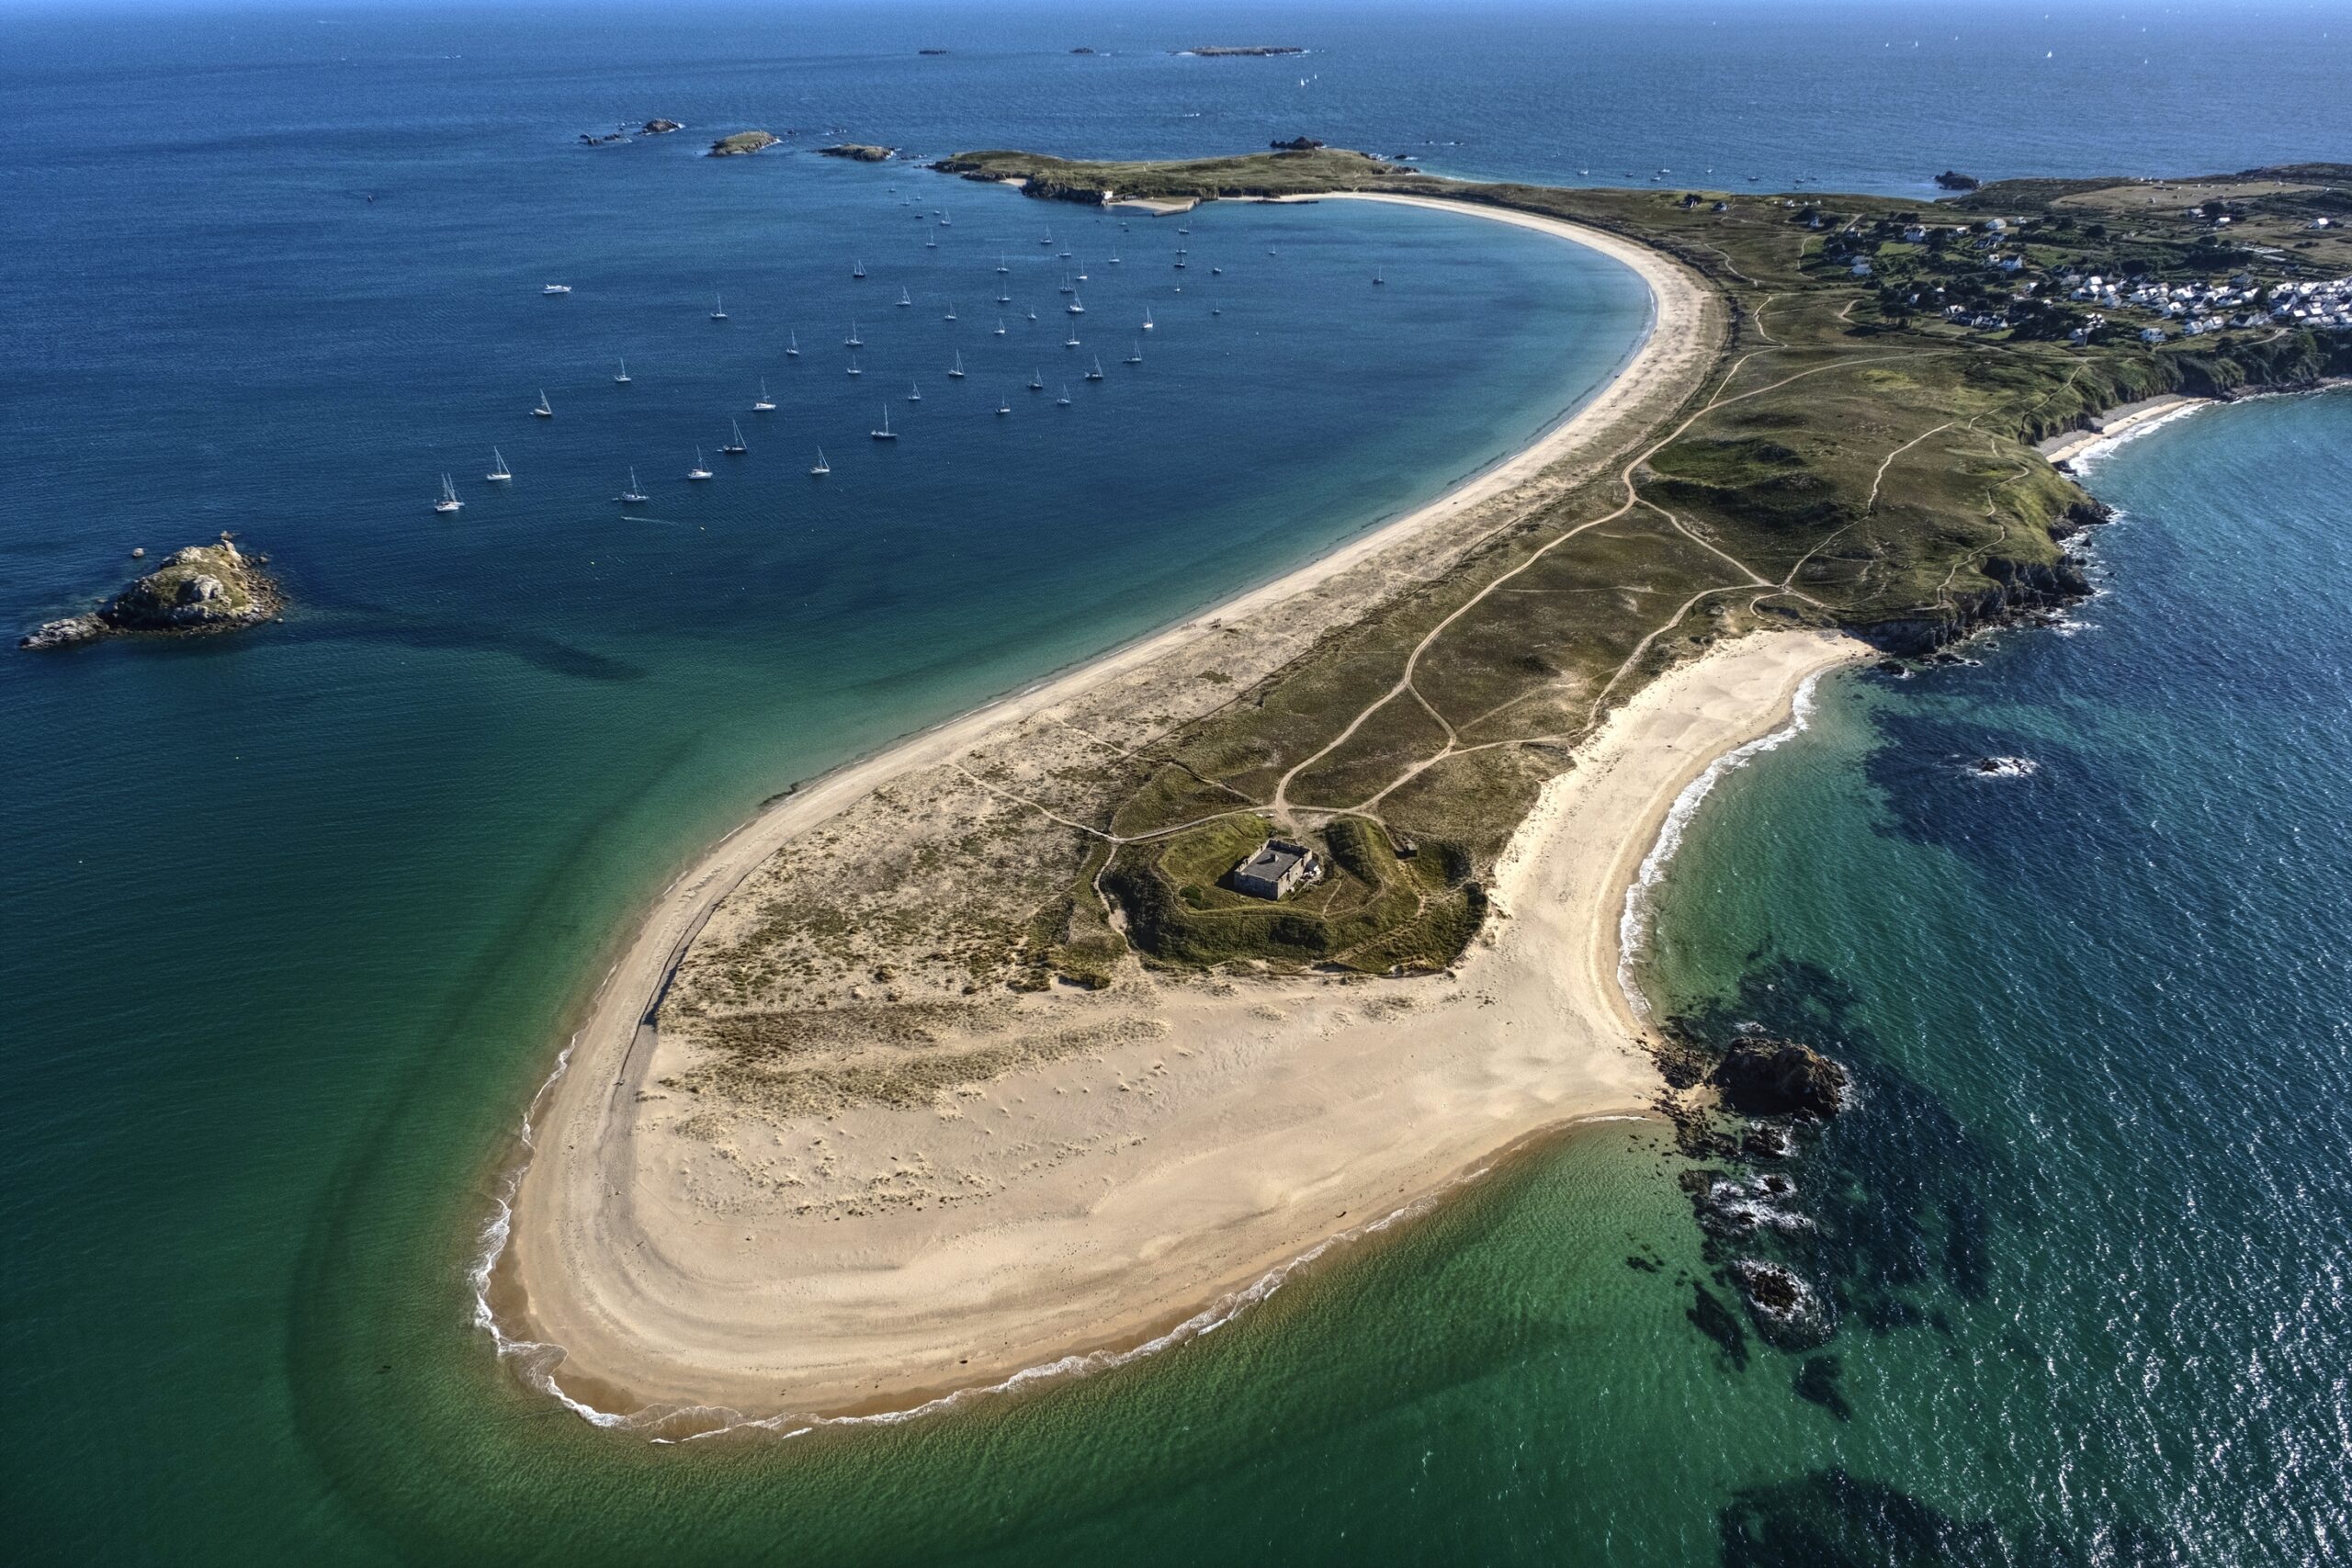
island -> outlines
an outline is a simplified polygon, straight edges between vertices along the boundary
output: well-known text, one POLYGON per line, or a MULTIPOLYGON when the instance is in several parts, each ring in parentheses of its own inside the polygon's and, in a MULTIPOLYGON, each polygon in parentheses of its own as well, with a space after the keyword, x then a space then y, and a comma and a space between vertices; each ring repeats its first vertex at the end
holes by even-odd
POLYGON ((640 129, 642 134, 650 135, 659 135, 671 133, 684 129, 683 123, 664 118, 654 118, 644 122, 640 129))
MULTIPOLYGON (((536 1353, 528 1376, 673 1438, 752 1417, 912 1409, 948 1393, 1112 1364, 1212 1329, 1316 1257, 1438 1201, 1514 1145, 1591 1116, 1659 1115, 1726 1162, 1765 1158, 1842 1104, 1845 1072, 1812 1041, 1713 1043, 1638 1011, 1621 983, 1623 922, 1667 822, 1720 757, 1789 724, 1808 682, 1836 669, 1930 660, 1984 628, 2045 618, 2088 590, 2075 544, 2105 513, 2036 445, 2153 399, 2224 398, 2352 372, 2352 254, 2326 217, 2352 166, 2301 164, 2191 181, 2007 180, 1939 203, 1829 194, 1555 187, 1447 180, 1339 148, 1166 163, 1072 160, 1015 151, 962 152, 935 166, 1042 199, 1375 200, 1511 225, 1613 257, 1648 288, 1652 327, 1608 387, 1513 457, 1269 585, 776 797, 660 894, 594 997, 532 1121, 511 1213, 481 1262, 485 1313, 536 1353)), ((1802 1339, 1809 1305, 1772 1264, 1726 1256, 1716 1274, 1766 1336, 1802 1339)))
POLYGON ((278 586, 266 571, 267 558, 248 557, 239 550, 232 535, 223 532, 216 544, 188 547, 172 553, 158 569, 135 580, 96 611, 47 622, 20 639, 20 648, 38 650, 62 649, 119 634, 198 636, 236 630, 279 615, 284 602, 278 586))
POLYGON ((778 143, 780 138, 763 130, 730 134, 711 143, 707 155, 713 157, 742 156, 755 153, 778 143))
POLYGON ((1207 58, 1232 57, 1261 57, 1301 54, 1306 51, 1304 48, 1294 46, 1200 46, 1170 52, 1207 58))
POLYGON ((883 162, 897 156, 898 149, 881 145, 853 143, 839 143, 815 149, 820 155, 865 162, 883 162))

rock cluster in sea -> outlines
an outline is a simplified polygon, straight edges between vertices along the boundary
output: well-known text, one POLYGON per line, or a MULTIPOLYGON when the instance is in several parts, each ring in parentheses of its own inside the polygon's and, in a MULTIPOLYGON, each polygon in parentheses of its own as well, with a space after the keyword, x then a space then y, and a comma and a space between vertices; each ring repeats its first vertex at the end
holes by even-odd
POLYGON ((1770 1117, 1804 1113, 1826 1120, 1838 1114, 1848 1081, 1845 1069, 1838 1063, 1800 1042, 1757 1034, 1736 1043, 1710 1075, 1732 1108, 1746 1115, 1770 1117))
POLYGON ((96 611, 47 622, 21 639, 19 647, 38 650, 66 648, 119 633, 202 635, 250 626, 276 615, 284 604, 277 584, 266 572, 266 558, 251 558, 239 551, 232 536, 224 532, 216 545, 188 547, 172 553, 157 570, 135 580, 96 611))

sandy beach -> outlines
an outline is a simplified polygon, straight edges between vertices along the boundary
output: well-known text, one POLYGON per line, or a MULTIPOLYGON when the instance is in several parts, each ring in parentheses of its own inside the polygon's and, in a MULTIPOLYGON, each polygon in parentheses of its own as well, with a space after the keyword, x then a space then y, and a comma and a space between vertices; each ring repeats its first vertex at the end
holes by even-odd
POLYGON ((1137 682, 1208 637, 1316 604, 1340 614, 1340 583, 1376 581, 1411 552, 1504 525, 1513 498, 1571 464, 1615 457, 1713 362, 1721 314, 1699 282, 1659 255, 1613 237, 1525 214, 1461 206, 1465 214, 1545 230, 1611 254, 1644 276, 1657 303, 1652 333, 1611 387, 1526 449, 1436 501, 1229 604, 813 782, 745 823, 659 897, 592 1003, 563 1074, 545 1095, 491 1294, 505 1335, 562 1347, 561 1387, 600 1411, 695 1404, 754 1415, 902 1409, 954 1389, 988 1386, 1061 1357, 1129 1348, 1187 1322, 1321 1243, 1439 1192, 1508 1144, 1586 1116, 1642 1111, 1658 1088, 1616 976, 1624 895, 1675 799, 1715 758, 1781 724, 1804 680, 1858 653, 1847 638, 1784 631, 1728 643, 1643 689, 1554 781, 1496 872, 1496 917, 1453 975, 1408 980, 1150 981, 1094 997, 1022 998, 1036 1018, 1099 1025, 1102 1047, 1011 1071, 929 1107, 859 1104, 820 1117, 727 1121, 670 1091, 673 1045, 648 1025, 671 975, 725 898, 785 845, 919 769, 934 768, 1058 706, 1137 682), (810 1202, 806 1194, 847 1192, 870 1201, 810 1202))

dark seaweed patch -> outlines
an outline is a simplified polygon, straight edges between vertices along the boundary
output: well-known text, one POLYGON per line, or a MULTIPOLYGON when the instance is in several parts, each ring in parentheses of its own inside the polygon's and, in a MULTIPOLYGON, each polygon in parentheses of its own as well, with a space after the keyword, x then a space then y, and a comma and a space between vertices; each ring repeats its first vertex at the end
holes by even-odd
POLYGON ((2120 1521, 2102 1530, 2092 1550, 2070 1544, 2044 1527, 2012 1535, 1988 1520, 1961 1520, 1899 1489, 1833 1468, 1735 1492, 1733 1503, 1718 1513, 1719 1559, 1725 1568, 2150 1568, 2184 1560, 2181 1542, 2133 1521, 2120 1521))
POLYGON ((1705 1336, 1718 1346, 1732 1371, 1744 1369, 1747 1361, 1747 1335, 1738 1314, 1703 1283, 1693 1281, 1694 1304, 1685 1312, 1688 1319, 1705 1336))

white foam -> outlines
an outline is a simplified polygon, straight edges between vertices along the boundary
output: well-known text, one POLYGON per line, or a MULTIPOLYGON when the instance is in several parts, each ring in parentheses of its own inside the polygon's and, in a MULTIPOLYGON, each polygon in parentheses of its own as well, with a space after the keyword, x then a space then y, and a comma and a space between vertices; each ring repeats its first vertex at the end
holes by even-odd
POLYGON ((2071 456, 2067 460, 2075 473, 2079 476, 2120 447, 2152 432, 2199 412, 2220 405, 2211 401, 2200 400, 2187 403, 2135 423, 2113 435, 2104 437, 2071 456))
POLYGON ((1667 814, 1657 838, 1628 888, 1620 924, 1619 985, 1637 1019, 1650 1018, 1649 1007, 1634 977, 1634 964, 1645 942, 1651 895, 1680 844, 1688 826, 1703 799, 1727 773, 1794 738, 1807 728, 1813 708, 1813 698, 1821 672, 1804 678, 1793 696, 1790 721, 1781 728, 1730 750, 1715 760, 1682 790, 1667 814))

